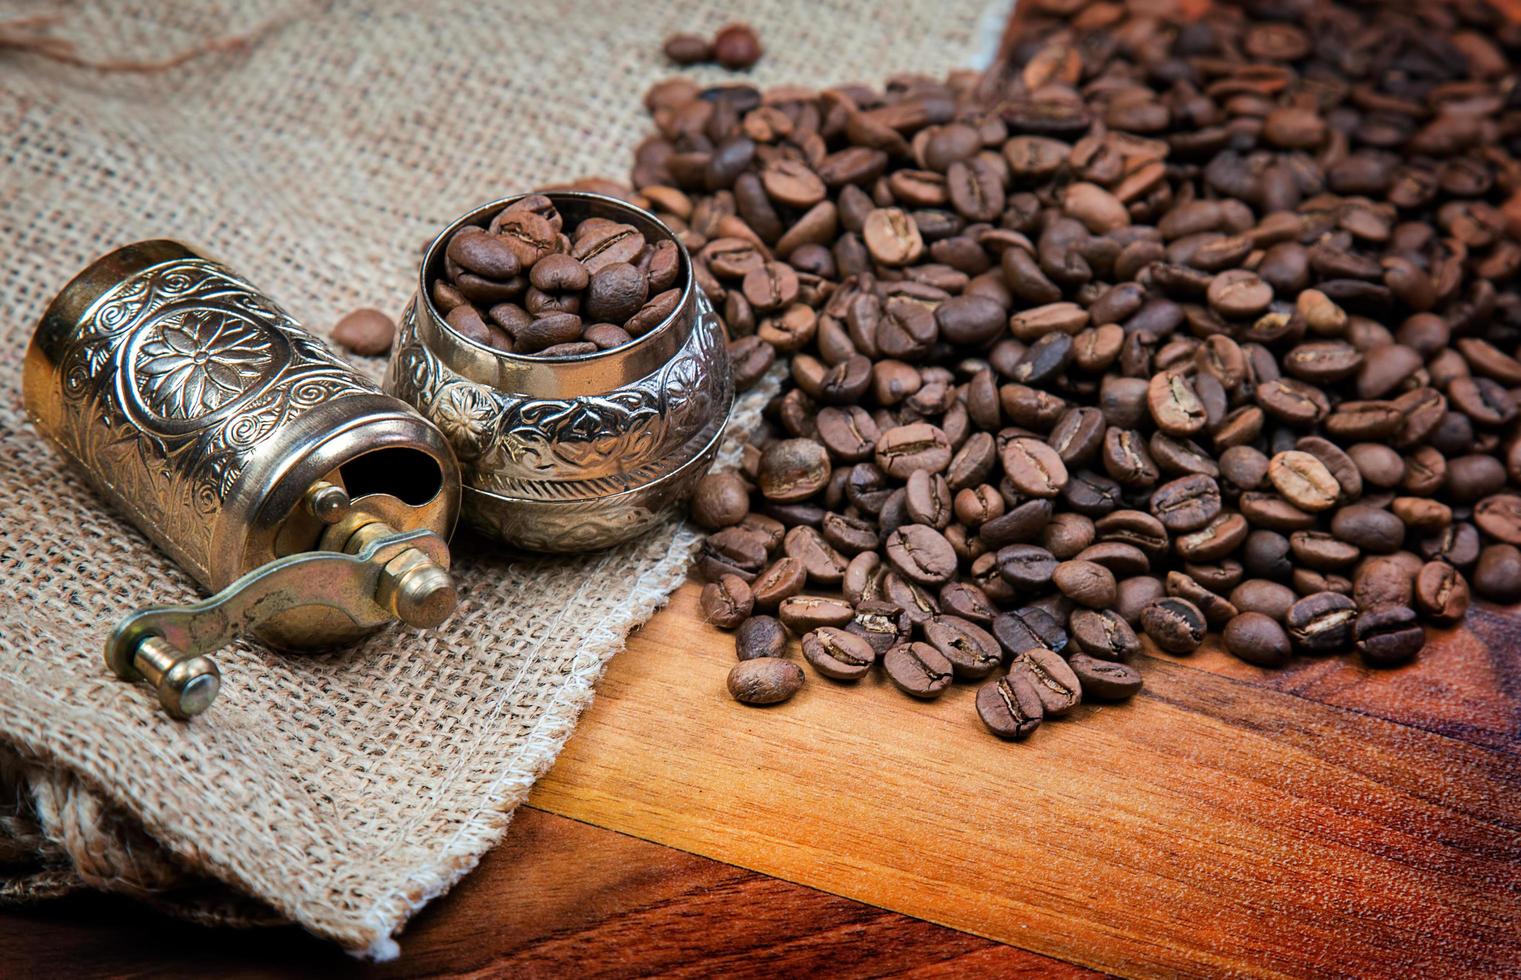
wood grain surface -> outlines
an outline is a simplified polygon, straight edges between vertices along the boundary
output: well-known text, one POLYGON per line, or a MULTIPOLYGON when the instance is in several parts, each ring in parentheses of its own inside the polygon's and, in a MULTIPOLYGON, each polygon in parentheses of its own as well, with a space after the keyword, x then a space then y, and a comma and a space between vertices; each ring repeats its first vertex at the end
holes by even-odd
POLYGON ((1078 977, 1088 972, 1041 956, 526 807, 516 816, 506 839, 454 892, 421 913, 402 938, 403 958, 381 966, 363 964, 294 928, 271 930, 209 929, 171 919, 120 897, 91 895, 0 916, 0 975, 8 978, 106 976, 348 976, 381 978, 475 974, 479 975, 611 977, 637 974, 761 976, 821 974, 880 975, 909 972, 943 976, 1078 977))
POLYGON ((1521 778, 1515 712, 1521 632, 1514 619, 1480 612, 1474 630, 1437 633, 1417 668, 1374 672, 1345 659, 1310 661, 1274 674, 1208 650, 1189 658, 1144 657, 1145 692, 1129 705, 1081 709, 1020 745, 1000 742, 983 733, 972 706, 973 689, 959 686, 934 703, 913 702, 876 677, 852 686, 810 676, 804 691, 785 705, 762 709, 739 707, 723 693, 733 639, 698 622, 697 588, 689 583, 613 663, 586 718, 532 801, 547 810, 1091 967, 1134 974, 1249 972, 1260 974, 1498 975, 1521 971, 1521 778))

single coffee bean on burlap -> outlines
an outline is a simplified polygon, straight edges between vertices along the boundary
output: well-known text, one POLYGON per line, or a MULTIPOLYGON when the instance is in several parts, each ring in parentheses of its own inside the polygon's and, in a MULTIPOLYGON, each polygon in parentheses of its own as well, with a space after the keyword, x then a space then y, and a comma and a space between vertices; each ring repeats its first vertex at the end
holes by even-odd
POLYGON ((379 356, 390 350, 397 330, 394 321, 381 311, 366 308, 356 310, 343 316, 334 326, 332 335, 333 341, 353 353, 365 356, 379 356))

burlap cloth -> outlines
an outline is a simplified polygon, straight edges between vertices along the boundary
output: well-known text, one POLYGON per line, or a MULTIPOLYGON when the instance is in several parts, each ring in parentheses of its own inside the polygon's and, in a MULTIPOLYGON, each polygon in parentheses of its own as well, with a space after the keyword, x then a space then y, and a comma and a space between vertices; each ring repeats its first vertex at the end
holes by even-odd
MULTIPOLYGON (((139 604, 196 596, 193 581, 101 503, 23 421, 19 369, 30 330, 51 294, 95 255, 118 244, 167 234, 199 245, 251 279, 318 333, 354 306, 403 307, 423 240, 459 212, 498 195, 583 175, 625 176, 632 148, 648 129, 640 99, 648 84, 670 72, 659 54, 662 37, 676 29, 713 31, 730 13, 707 4, 581 0, 571 3, 123 2, 0 6, 0 25, 40 13, 54 19, 0 30, 0 305, 0 897, 21 901, 90 886, 135 895, 206 922, 292 920, 354 952, 384 959, 398 952, 392 935, 426 902, 450 888, 498 840, 535 779, 551 765, 610 657, 682 580, 695 533, 675 522, 615 552, 567 561, 509 556, 466 533, 454 540, 463 603, 437 633, 391 628, 339 656, 284 657, 245 643, 219 653, 225 692, 209 714, 187 726, 166 719, 147 690, 105 676, 99 650, 110 623, 139 604), (154 71, 103 71, 4 47, 19 32, 68 40, 52 50, 73 61, 157 63, 154 71)), ((940 72, 984 58, 1008 4, 978 0, 845 0, 800 4, 755 0, 732 8, 759 29, 769 51, 752 75, 756 83, 878 81, 890 71, 940 72)))

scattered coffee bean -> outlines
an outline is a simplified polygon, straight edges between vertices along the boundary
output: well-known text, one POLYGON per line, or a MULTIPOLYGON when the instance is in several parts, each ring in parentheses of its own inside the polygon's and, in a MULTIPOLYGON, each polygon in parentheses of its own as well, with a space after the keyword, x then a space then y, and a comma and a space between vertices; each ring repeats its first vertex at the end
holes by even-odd
POLYGON ((1203 643, 1206 633, 1206 621, 1202 612, 1188 600, 1176 597, 1164 597, 1152 601, 1141 611, 1141 626, 1147 636, 1162 650, 1176 654, 1190 654, 1203 643))
POLYGON ((1022 675, 1033 687, 1042 705, 1044 717, 1057 717, 1067 713, 1081 701, 1082 688, 1079 680, 1067 662, 1058 653, 1039 647, 1023 651, 1012 659, 1009 672, 1011 676, 1022 675))
POLYGON ((786 632, 780 620, 767 615, 753 615, 739 624, 735 639, 737 656, 742 661, 760 658, 779 658, 785 656, 788 642, 786 632))
POLYGON ((1282 667, 1290 661, 1292 652, 1289 638, 1280 624, 1278 618, 1258 611, 1245 611, 1232 618, 1224 627, 1222 638, 1226 650, 1246 662, 1265 667, 1282 667))
POLYGON ((1356 603, 1349 596, 1328 590, 1304 596, 1292 605, 1284 618, 1289 634, 1296 647, 1309 653, 1324 654, 1342 650, 1351 645, 1357 613, 1356 603))
POLYGON ((727 688, 733 698, 742 703, 754 705, 765 705, 783 702, 792 697, 803 686, 804 678, 802 670, 794 661, 765 657, 741 661, 730 670, 727 680, 727 688))
POLYGON ((1077 652, 1068 660, 1068 665, 1080 684, 1083 700, 1118 701, 1129 699, 1139 692, 1142 686, 1142 675, 1132 666, 1111 660, 1101 659, 1077 652))
MULTIPOLYGON (((692 508, 714 530, 697 555, 701 574, 749 581, 754 611, 770 612, 809 589, 842 591, 851 618, 841 626, 789 615, 803 635, 843 629, 922 690, 931 674, 987 677, 1004 653, 1017 659, 1010 676, 978 690, 978 714, 997 735, 1024 735, 1050 711, 1028 651, 1067 651, 1078 665, 1061 703, 1092 673, 1090 697, 1138 650, 1137 627, 1162 649, 1187 653, 1220 628, 1227 651, 1261 665, 1358 648, 1370 664, 1417 656, 1424 624, 1461 622, 1469 596, 1521 600, 1521 439, 1517 439, 1521 250, 1500 206, 1514 181, 1503 58, 1489 51, 1498 24, 1475 5, 1292 4, 1274 13, 1249 6, 1185 22, 1167 6, 1052 2, 1041 7, 1002 71, 982 85, 918 78, 882 92, 664 84, 649 95, 657 132, 639 148, 630 197, 653 208, 691 252, 690 273, 728 321, 737 386, 752 385, 783 355, 791 366, 734 483, 716 482, 692 508), (1379 52, 1373 70, 1346 60, 1352 50, 1379 52), (761 514, 779 526, 773 534, 744 531, 761 514), (1422 24, 1426 47, 1408 43, 1410 22, 1422 24), (926 672, 915 645, 945 661, 926 672)), ((486 345, 609 348, 650 328, 681 291, 676 242, 640 243, 615 221, 568 229, 545 200, 459 234, 429 292, 454 329, 486 345), (625 325, 594 323, 633 307, 625 325)))
POLYGON ((715 36, 713 43, 714 58, 724 67, 733 70, 741 70, 750 68, 759 60, 762 54, 761 44, 755 32, 748 24, 734 23, 721 28, 715 36))
POLYGON ((801 646, 804 658, 822 675, 836 680, 855 680, 864 676, 876 661, 876 651, 866 639, 840 628, 824 626, 804 635, 801 646))
POLYGON ((900 690, 912 696, 920 698, 931 698, 939 696, 952 681, 953 667, 949 659, 928 643, 912 642, 897 645, 887 651, 883 658, 883 667, 889 678, 900 690))
POLYGON ((332 340, 350 352, 364 356, 379 356, 390 350, 396 331, 395 323, 389 316, 378 310, 365 308, 353 311, 340 318, 333 328, 332 340))
POLYGON ((745 580, 735 575, 725 575, 716 581, 707 583, 702 590, 699 602, 700 608, 706 620, 721 628, 734 630, 749 618, 754 605, 753 593, 745 580))
POLYGON ((987 683, 979 688, 976 698, 976 708, 979 716, 990 732, 1001 738, 1018 740, 1026 738, 1038 727, 1044 716, 1042 701, 1027 674, 1021 670, 987 683))

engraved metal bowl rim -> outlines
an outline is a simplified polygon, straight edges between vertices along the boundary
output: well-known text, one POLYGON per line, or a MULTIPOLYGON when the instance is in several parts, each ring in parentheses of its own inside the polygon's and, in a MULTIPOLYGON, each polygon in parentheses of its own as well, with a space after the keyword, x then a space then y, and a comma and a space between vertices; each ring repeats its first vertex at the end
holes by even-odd
POLYGON ((592 504, 614 506, 638 495, 660 490, 667 485, 680 482, 700 461, 705 467, 712 462, 711 457, 719 448, 732 420, 732 402, 731 408, 707 443, 676 467, 646 482, 632 485, 616 492, 585 497, 542 499, 508 495, 462 482, 461 489, 462 498, 466 495, 480 497, 498 506, 545 508, 571 507, 592 504))
POLYGON ((650 212, 621 199, 589 191, 551 190, 518 193, 477 206, 456 218, 434 237, 425 251, 418 271, 419 333, 422 340, 453 372, 474 381, 530 397, 570 397, 607 391, 610 373, 619 368, 624 381, 648 375, 675 355, 691 329, 693 320, 688 311, 693 293, 697 290, 690 254, 676 233, 650 212), (465 337, 449 325, 432 299, 430 273, 441 265, 449 239, 464 226, 487 221, 512 203, 540 193, 556 203, 616 212, 677 245, 682 291, 671 314, 651 331, 620 347, 583 354, 549 357, 505 352, 465 337))

